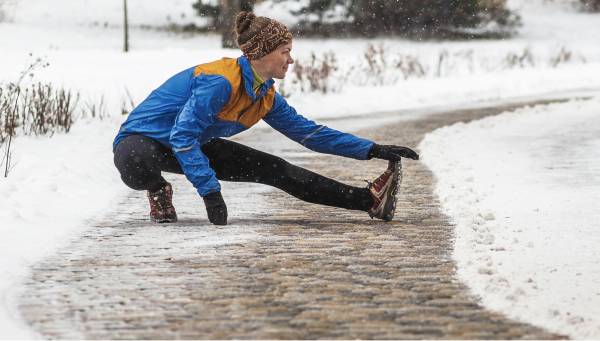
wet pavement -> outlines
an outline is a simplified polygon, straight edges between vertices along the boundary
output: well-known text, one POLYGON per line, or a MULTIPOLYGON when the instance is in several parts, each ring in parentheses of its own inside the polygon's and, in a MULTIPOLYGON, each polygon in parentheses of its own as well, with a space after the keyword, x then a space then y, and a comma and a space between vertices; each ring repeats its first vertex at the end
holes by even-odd
MULTIPOLYGON (((180 219, 177 224, 156 225, 149 223, 145 193, 133 191, 115 205, 115 210, 93 220, 86 230, 55 255, 34 266, 19 305, 24 320, 45 338, 130 339, 488 339, 553 339, 562 337, 484 309, 456 277, 456 266, 451 257, 454 228, 440 211, 439 202, 433 193, 434 179, 430 171, 418 162, 406 160, 395 220, 388 223, 370 219, 366 213, 320 206, 302 202, 281 191, 254 184, 224 183, 224 195, 230 211, 230 225, 219 227, 207 223, 203 204, 192 187, 183 176, 168 176, 175 189, 175 202, 180 219)), ((363 186, 386 168, 387 162, 382 160, 360 161, 309 152, 274 132, 262 129, 253 134, 246 134, 239 141, 268 152, 274 152, 290 161, 346 183, 363 186)), ((524 103, 500 107, 455 111, 363 130, 355 133, 382 143, 416 146, 427 132, 456 122, 473 120, 524 105, 524 103)))

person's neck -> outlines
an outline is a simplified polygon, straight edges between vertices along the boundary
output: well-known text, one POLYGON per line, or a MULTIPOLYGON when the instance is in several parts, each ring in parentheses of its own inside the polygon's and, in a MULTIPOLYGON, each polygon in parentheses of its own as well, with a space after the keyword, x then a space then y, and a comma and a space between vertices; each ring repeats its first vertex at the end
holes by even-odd
POLYGON ((261 79, 265 81, 271 78, 272 78, 264 68, 261 64, 253 60, 250 60, 250 64, 251 64, 255 71, 261 78, 261 79))

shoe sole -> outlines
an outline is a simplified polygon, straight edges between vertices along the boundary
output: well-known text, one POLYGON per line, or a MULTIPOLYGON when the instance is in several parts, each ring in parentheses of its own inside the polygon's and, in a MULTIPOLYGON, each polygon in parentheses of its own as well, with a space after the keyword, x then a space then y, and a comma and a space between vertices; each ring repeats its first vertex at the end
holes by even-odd
POLYGON ((172 218, 162 219, 157 219, 151 218, 151 221, 154 223, 172 223, 177 222, 177 218, 171 219, 172 218))
POLYGON ((397 200, 397 193, 398 193, 402 177, 401 165, 400 161, 396 162, 390 161, 387 168, 394 168, 393 177, 393 181, 390 186, 392 191, 387 194, 386 193, 387 199, 386 203, 384 207, 384 211, 388 211, 389 213, 383 216, 382 220, 386 221, 390 221, 394 218, 396 208, 397 200))

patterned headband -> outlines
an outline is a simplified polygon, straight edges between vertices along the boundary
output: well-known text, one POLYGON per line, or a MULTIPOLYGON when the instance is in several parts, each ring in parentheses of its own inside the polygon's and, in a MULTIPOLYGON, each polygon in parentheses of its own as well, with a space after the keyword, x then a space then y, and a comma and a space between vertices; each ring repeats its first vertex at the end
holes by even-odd
POLYGON ((253 60, 259 59, 275 50, 279 46, 289 43, 292 39, 292 35, 286 26, 272 19, 268 24, 264 26, 261 30, 246 42, 239 46, 243 53, 248 59, 253 60))

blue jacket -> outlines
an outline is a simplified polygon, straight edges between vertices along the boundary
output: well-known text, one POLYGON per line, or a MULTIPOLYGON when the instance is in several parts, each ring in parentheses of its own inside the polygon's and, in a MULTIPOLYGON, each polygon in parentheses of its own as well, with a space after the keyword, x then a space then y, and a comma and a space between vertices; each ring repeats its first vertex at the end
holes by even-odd
POLYGON ((173 76, 155 90, 130 113, 126 121, 122 124, 113 144, 113 150, 124 137, 135 134, 145 135, 172 149, 186 176, 201 196, 220 190, 220 186, 215 174, 200 147, 215 137, 229 137, 247 129, 262 119, 272 127, 291 139, 314 151, 359 159, 366 159, 373 142, 320 125, 298 114, 273 87, 274 81, 270 79, 263 83, 256 94, 253 90, 253 73, 248 59, 242 56, 236 59, 226 58, 187 69, 173 76))

